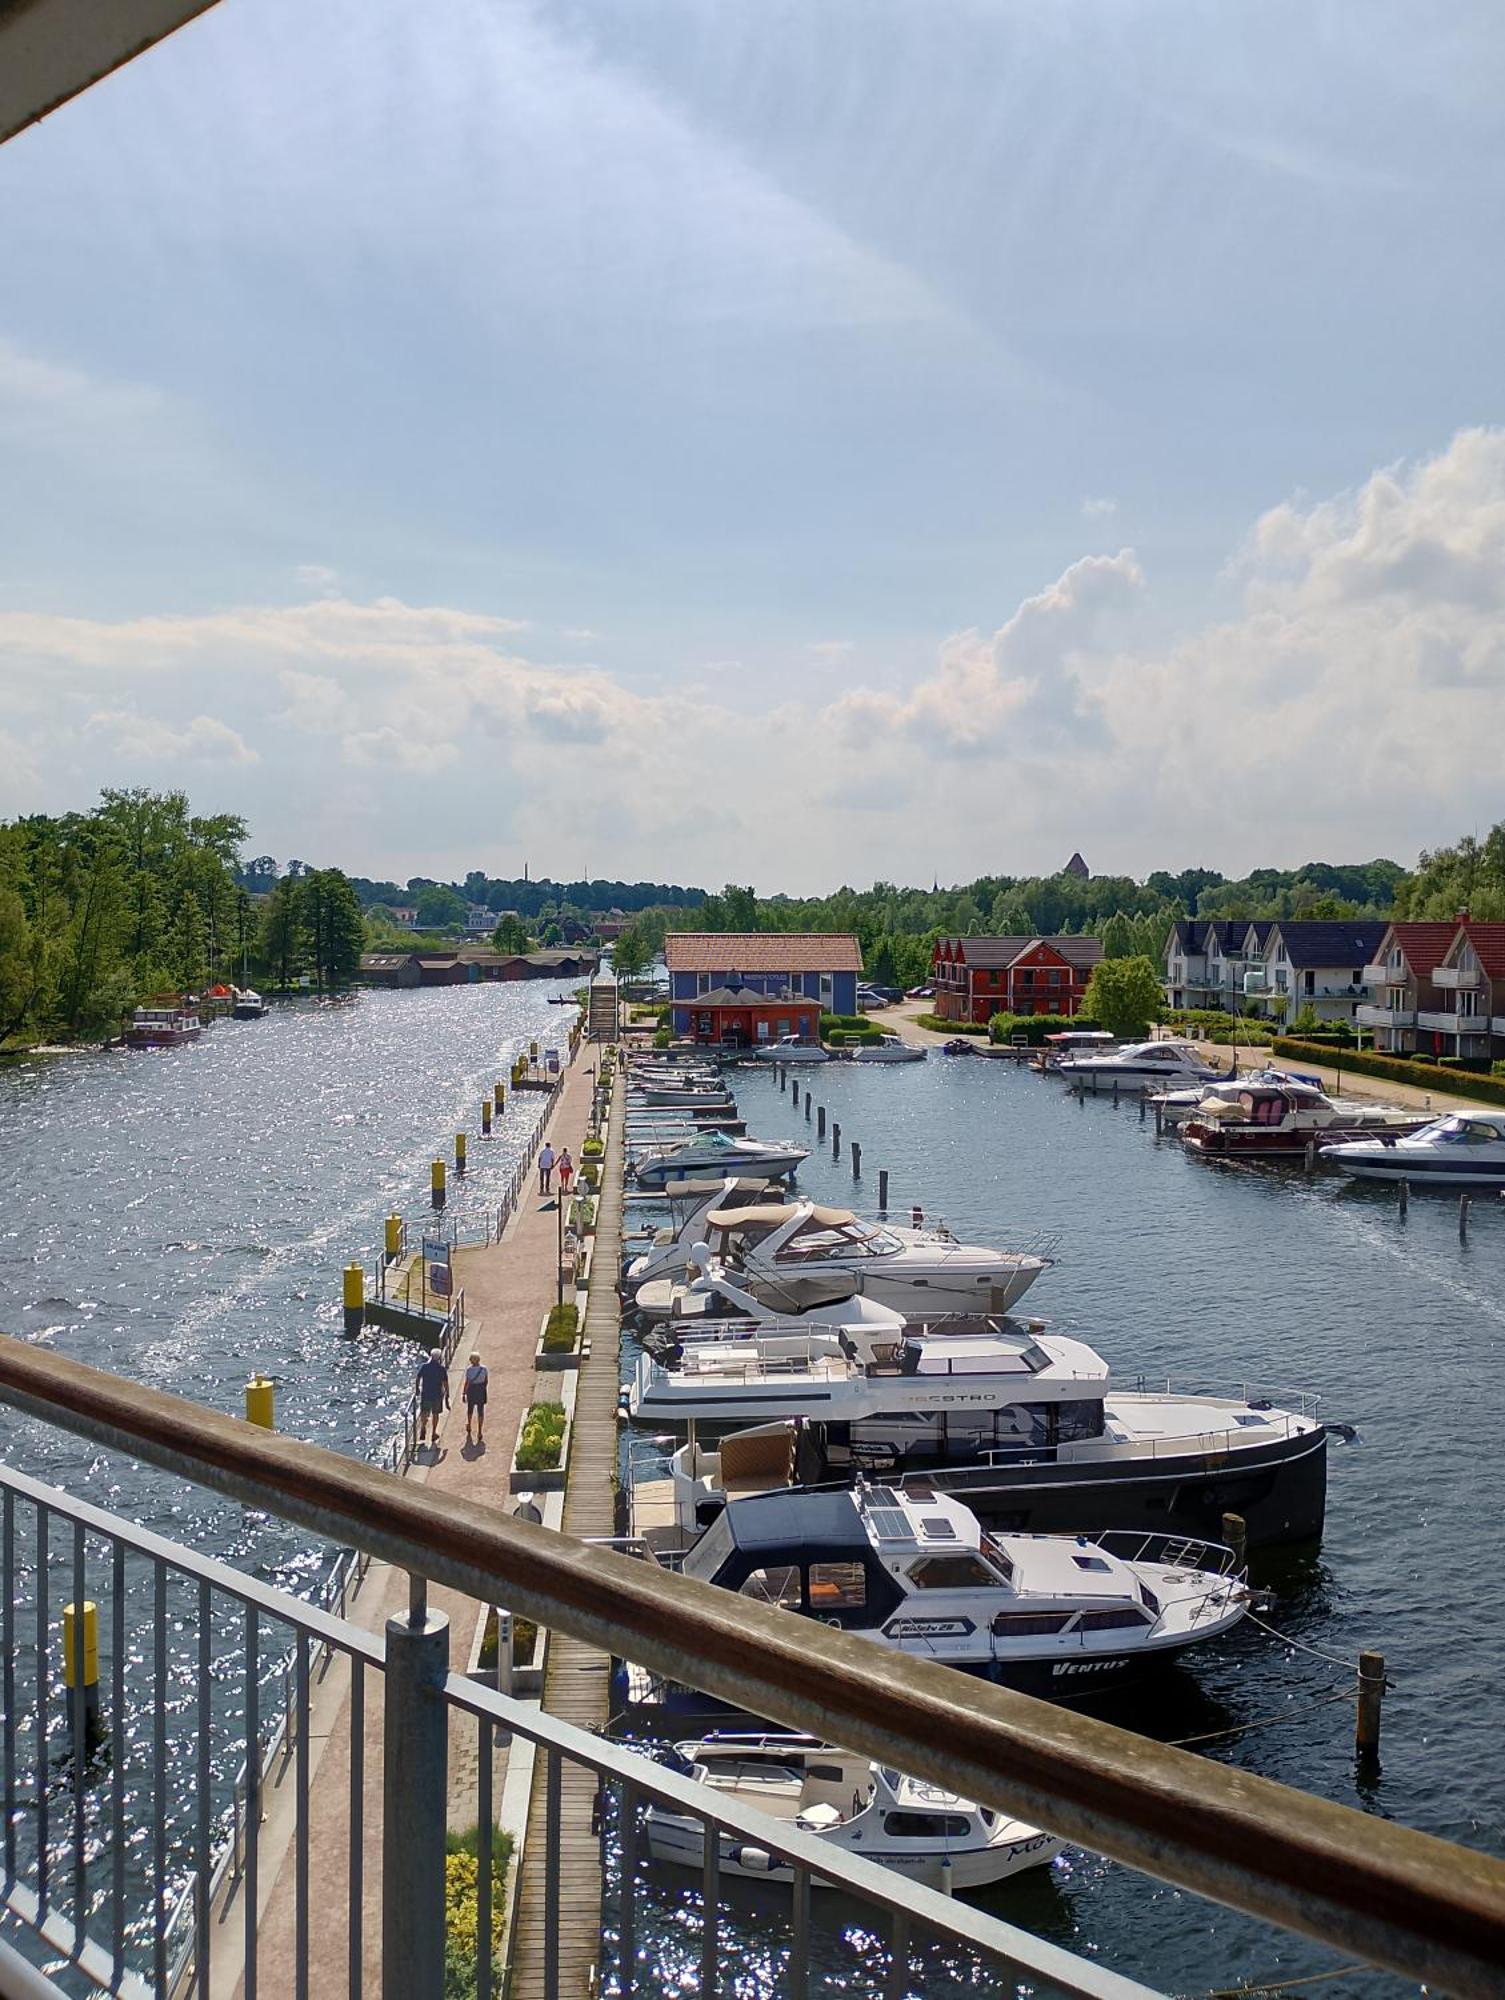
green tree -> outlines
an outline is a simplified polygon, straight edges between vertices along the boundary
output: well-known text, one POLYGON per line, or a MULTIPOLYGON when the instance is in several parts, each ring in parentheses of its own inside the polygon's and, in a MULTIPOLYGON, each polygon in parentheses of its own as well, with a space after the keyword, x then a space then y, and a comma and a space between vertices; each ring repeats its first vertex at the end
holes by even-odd
POLYGON ((1138 948, 1135 922, 1121 912, 1117 912, 1106 921, 1101 934, 1105 959, 1112 960, 1128 958, 1136 955, 1138 948))
POLYGON ((522 954, 531 950, 533 941, 521 917, 515 912, 508 911, 501 916, 491 935, 491 944, 499 953, 522 954))
POLYGON ((627 926, 618 936, 611 948, 612 969, 619 980, 638 980, 647 970, 652 960, 652 952, 640 924, 635 923, 627 926))
POLYGON ((320 991, 347 986, 357 973, 364 942, 364 927, 358 898, 348 878, 338 868, 313 871, 298 884, 296 893, 308 942, 315 982, 320 991))
POLYGON ((423 929, 442 929, 462 925, 467 915, 467 905, 463 896, 451 886, 443 884, 430 884, 418 892, 415 905, 416 922, 423 929))
POLYGON ((306 968, 309 942, 304 923, 299 882, 289 875, 279 880, 263 908, 256 958, 277 990, 290 989, 306 968))
POLYGON ((1134 1039, 1143 1035, 1152 1021, 1158 1020, 1164 1000, 1159 971, 1150 958, 1138 955, 1121 959, 1104 959, 1092 971, 1082 1003, 1082 1013, 1122 1039, 1134 1039))

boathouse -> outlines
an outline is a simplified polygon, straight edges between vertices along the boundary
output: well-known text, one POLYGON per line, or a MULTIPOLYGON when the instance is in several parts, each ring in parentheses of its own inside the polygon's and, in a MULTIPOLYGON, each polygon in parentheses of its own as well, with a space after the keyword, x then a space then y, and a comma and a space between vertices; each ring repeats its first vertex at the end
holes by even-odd
MULTIPOLYGON (((701 1003, 714 992, 750 993, 773 1001, 814 1002, 815 1020, 808 1037, 814 1039, 820 1013, 854 1014, 857 1010, 856 986, 862 969, 861 945, 855 933, 693 933, 670 933, 665 940, 665 961, 669 975, 673 1030, 680 1035, 692 1035, 691 1013, 707 1011, 701 1003)), ((789 1025, 775 1032, 804 1034, 808 1009, 788 1005, 772 1010, 771 1021, 785 1020, 789 1025)), ((751 1040, 768 1039, 753 1032, 751 1040)))
POLYGON ((1073 935, 1038 937, 1010 935, 990 937, 948 937, 936 941, 930 973, 935 995, 935 1013, 945 1019, 985 1024, 994 1013, 1075 1015, 1079 1011, 1091 970, 1104 956, 1101 938, 1073 935))
POLYGON ((718 987, 698 996, 688 1011, 687 1035, 696 1042, 739 1048, 753 1047, 794 1035, 811 1042, 819 1040, 821 1004, 817 999, 769 995, 750 988, 718 987))

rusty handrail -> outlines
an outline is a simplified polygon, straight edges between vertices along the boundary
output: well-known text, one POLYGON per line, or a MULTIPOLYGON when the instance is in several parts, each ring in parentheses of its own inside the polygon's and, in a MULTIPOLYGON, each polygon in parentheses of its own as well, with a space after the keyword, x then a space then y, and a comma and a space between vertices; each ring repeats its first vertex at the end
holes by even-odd
POLYGON ((0 1402, 483 1601, 495 1603, 774 1720, 818 1733, 981 1803, 1012 1812, 1126 1865, 1467 2000, 1505 1994, 1505 1862, 1148 1739, 829 1628, 816 1651, 804 1621, 610 1551, 590 1547, 456 1496, 439 1497, 374 1467, 0 1335, 0 1402))

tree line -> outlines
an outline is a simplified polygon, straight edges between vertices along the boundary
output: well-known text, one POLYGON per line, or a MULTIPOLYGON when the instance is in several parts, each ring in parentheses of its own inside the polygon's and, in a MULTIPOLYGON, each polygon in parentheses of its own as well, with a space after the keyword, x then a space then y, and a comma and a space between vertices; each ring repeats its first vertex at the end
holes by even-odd
POLYGON ((106 788, 92 812, 25 816, 0 824, 0 1041, 97 1039, 117 1031, 138 1005, 253 977, 271 985, 295 985, 305 974, 321 987, 341 986, 355 975, 363 942, 359 905, 340 870, 308 870, 281 879, 260 909, 238 877, 238 857, 247 829, 237 814, 194 815, 185 792, 106 788))

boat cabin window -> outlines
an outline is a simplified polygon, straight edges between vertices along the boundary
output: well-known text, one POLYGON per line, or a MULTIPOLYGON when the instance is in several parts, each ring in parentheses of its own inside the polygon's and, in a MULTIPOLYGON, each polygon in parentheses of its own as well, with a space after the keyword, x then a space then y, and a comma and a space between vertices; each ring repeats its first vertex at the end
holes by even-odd
POLYGON ((1082 1570, 1092 1572, 1107 1572, 1111 1568, 1109 1563, 1103 1556, 1074 1553, 1072 1559, 1075 1565, 1082 1570))
POLYGON ((1142 1629, 1150 1620, 1142 1610, 1130 1606, 1119 1609, 1083 1612, 1079 1616, 1076 1629, 1081 1632, 1100 1631, 1131 1628, 1142 1629))
POLYGON ((860 1562, 816 1562, 809 1566, 809 1597, 811 1611, 817 1615, 836 1610, 863 1608, 867 1597, 865 1568, 860 1562))
POLYGON ((1046 1636, 1061 1632, 1070 1622, 1073 1614, 1069 1612, 1000 1611, 994 1615, 990 1625, 993 1635, 1000 1638, 1046 1636))
POLYGON ((1462 1117, 1445 1119, 1434 1131, 1432 1136, 1442 1142, 1450 1144, 1471 1145, 1498 1143, 1502 1134, 1492 1125, 1462 1117))
POLYGON ((740 1587, 740 1593, 763 1603, 799 1611, 802 1603, 800 1571, 796 1565, 753 1570, 740 1587))
POLYGON ((812 1217, 776 1252, 778 1262, 822 1261, 829 1258, 847 1259, 888 1254, 897 1247, 897 1241, 885 1231, 853 1222, 832 1226, 820 1223, 812 1217))
POLYGON ((961 1554, 931 1556, 923 1558, 911 1566, 907 1573, 909 1582, 920 1589, 960 1589, 978 1587, 997 1588, 1000 1578, 980 1556, 969 1551, 961 1554))
POLYGON ((884 1835, 895 1838, 964 1839, 970 1831, 969 1818, 958 1814, 934 1814, 896 1810, 884 1814, 884 1835))
POLYGON ((1068 1443, 1103 1436, 1105 1423, 1104 1405, 1100 1399, 1084 1399, 1065 1402, 1055 1406, 1057 1413, 1055 1442, 1068 1443))

